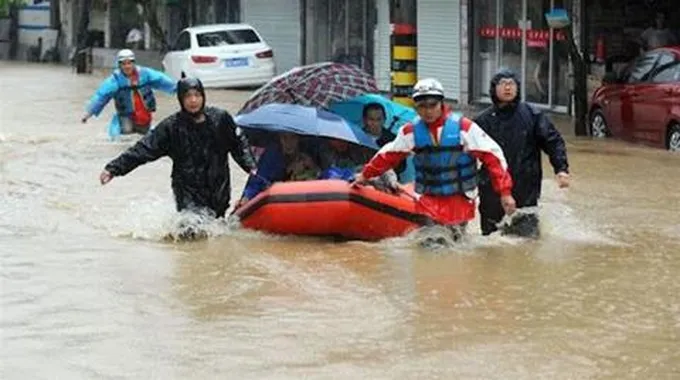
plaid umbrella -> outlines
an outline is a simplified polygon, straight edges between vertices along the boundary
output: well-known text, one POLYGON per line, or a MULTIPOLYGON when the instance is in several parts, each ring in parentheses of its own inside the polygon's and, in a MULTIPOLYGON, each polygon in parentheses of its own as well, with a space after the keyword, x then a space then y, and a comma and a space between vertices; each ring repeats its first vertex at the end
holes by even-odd
POLYGON ((241 114, 249 112, 263 105, 271 103, 278 103, 297 104, 307 106, 328 108, 332 102, 346 100, 367 93, 377 93, 378 91, 375 80, 372 76, 354 65, 326 62, 294 68, 274 78, 255 92, 237 114, 241 114))

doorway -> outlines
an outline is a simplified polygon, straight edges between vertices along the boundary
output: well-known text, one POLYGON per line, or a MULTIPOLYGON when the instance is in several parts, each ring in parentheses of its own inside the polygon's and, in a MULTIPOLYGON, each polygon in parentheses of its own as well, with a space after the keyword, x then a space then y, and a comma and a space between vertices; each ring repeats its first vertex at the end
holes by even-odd
POLYGON ((566 112, 570 97, 568 46, 564 34, 548 27, 544 14, 554 8, 565 8, 571 12, 572 0, 476 0, 472 11, 474 36, 472 40, 471 58, 472 66, 472 101, 490 104, 489 83, 495 72, 502 67, 512 69, 521 80, 521 95, 523 100, 558 112, 566 112))
POLYGON ((374 32, 376 24, 376 13, 375 0, 306 0, 305 5, 305 64, 327 61, 355 64, 367 72, 373 75, 374 67, 373 61, 374 43, 374 32))

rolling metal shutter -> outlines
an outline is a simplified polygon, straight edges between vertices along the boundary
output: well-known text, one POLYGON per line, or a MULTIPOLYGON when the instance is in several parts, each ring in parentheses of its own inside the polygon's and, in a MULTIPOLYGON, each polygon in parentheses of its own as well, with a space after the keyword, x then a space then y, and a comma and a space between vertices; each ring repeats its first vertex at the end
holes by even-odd
POLYGON ((375 40, 373 61, 374 63, 374 74, 379 90, 387 92, 390 91, 391 76, 390 57, 391 59, 390 44, 391 27, 390 24, 390 0, 376 0, 377 18, 377 24, 374 33, 374 42, 375 40))
POLYGON ((301 9, 299 0, 243 0, 242 5, 242 22, 249 24, 255 28, 272 48, 274 52, 274 57, 278 74, 282 73, 301 64, 301 9))
POLYGON ((460 23, 468 21, 460 19, 460 0, 417 0, 418 55, 417 72, 419 79, 431 77, 438 79, 444 87, 447 98, 460 100, 461 73, 461 46, 460 23))

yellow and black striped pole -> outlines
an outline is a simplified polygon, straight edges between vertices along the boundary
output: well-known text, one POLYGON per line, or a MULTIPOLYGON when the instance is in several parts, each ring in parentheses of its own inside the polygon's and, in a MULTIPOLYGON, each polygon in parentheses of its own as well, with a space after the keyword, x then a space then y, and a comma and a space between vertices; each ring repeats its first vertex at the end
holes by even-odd
POLYGON ((391 42, 391 86, 392 100, 396 102, 409 106, 414 106, 411 97, 412 90, 417 80, 417 35, 415 26, 408 24, 394 24, 392 31, 391 42))

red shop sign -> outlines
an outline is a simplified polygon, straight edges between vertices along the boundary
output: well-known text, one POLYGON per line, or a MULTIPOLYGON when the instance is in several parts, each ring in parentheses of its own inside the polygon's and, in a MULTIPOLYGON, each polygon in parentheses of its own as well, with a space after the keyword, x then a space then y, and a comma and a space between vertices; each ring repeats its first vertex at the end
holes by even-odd
MULTIPOLYGON (((518 27, 513 28, 497 27, 493 26, 489 27, 481 27, 478 34, 483 38, 496 38, 497 34, 502 39, 522 39, 522 29, 518 27)), ((527 29, 527 40, 532 41, 550 41, 550 29, 527 29)), ((566 37, 563 31, 556 31, 554 34, 554 39, 560 41, 566 40, 566 37)))

